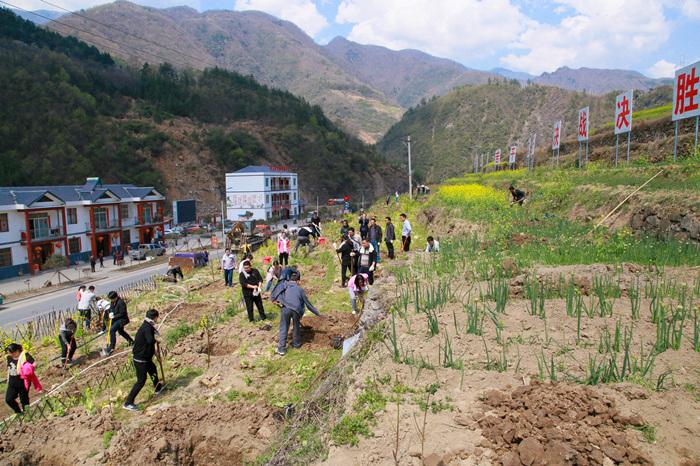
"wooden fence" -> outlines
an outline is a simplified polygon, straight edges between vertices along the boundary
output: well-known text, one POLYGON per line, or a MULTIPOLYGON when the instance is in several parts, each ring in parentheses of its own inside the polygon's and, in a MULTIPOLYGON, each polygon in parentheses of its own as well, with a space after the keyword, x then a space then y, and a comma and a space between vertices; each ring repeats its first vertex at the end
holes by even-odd
MULTIPOLYGON (((14 329, 6 331, 7 335, 17 341, 32 341, 38 339, 57 336, 61 324, 67 317, 71 317, 77 312, 75 308, 66 308, 68 309, 53 310, 47 313, 42 314, 31 320, 20 324, 16 324, 14 329)), ((118 288, 114 290, 127 302, 140 293, 156 289, 156 281, 154 277, 146 278, 118 288)))

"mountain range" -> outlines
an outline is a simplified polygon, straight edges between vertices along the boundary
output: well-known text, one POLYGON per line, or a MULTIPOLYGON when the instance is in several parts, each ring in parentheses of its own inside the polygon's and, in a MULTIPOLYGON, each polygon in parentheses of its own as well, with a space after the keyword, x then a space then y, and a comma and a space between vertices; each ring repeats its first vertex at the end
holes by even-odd
POLYGON ((367 143, 377 142, 406 110, 462 85, 475 85, 506 79, 510 79, 596 94, 631 88, 646 90, 666 82, 652 79, 633 71, 582 68, 578 69, 563 68, 537 77, 504 69, 481 71, 468 68, 454 61, 437 57, 415 50, 394 51, 384 47, 359 44, 338 36, 325 46, 318 44, 293 23, 256 11, 211 10, 200 13, 189 7, 155 9, 120 0, 59 18, 59 22, 48 23, 48 27, 65 35, 74 35, 130 63, 159 62, 168 61, 179 67, 203 68, 217 66, 251 76, 263 84, 288 90, 323 108, 331 119, 367 143))
POLYGON ((177 70, 171 64, 145 65, 136 69, 117 62, 109 55, 73 37, 66 37, 21 19, 8 10, 0 8, 0 186, 71 184, 90 176, 99 176, 108 182, 134 183, 163 189, 169 199, 196 198, 202 215, 218 212, 224 188, 224 174, 251 165, 291 165, 299 175, 300 195, 303 201, 315 204, 317 198, 367 195, 370 199, 402 187, 403 177, 372 148, 344 132, 326 117, 321 109, 288 92, 259 84, 251 77, 218 68, 195 73, 190 70, 177 70))

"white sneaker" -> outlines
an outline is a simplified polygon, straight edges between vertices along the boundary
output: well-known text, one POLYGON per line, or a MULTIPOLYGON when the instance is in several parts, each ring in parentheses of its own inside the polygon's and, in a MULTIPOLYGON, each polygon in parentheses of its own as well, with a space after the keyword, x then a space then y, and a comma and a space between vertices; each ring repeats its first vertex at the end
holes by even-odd
POLYGON ((123 406, 124 409, 131 411, 137 412, 139 411, 138 407, 134 404, 129 403, 125 403, 123 406))

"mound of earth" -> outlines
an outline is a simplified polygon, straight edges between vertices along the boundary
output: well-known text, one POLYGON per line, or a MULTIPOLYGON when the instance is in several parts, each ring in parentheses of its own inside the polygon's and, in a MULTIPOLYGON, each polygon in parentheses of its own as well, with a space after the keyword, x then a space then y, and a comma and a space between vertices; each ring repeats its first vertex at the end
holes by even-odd
POLYGON ((304 317, 302 321, 301 330, 301 335, 302 343, 311 347, 318 347, 327 348, 332 346, 332 338, 336 336, 346 337, 350 335, 354 325, 359 318, 355 315, 344 313, 324 313, 321 318, 311 314, 304 317))
POLYGON ((112 442, 116 445, 107 452, 106 459, 109 464, 172 465, 219 464, 242 464, 255 458, 269 442, 276 428, 271 409, 261 402, 251 405, 240 403, 215 402, 211 404, 159 407, 151 412, 146 411, 144 422, 123 433, 112 442))
POLYGON ((486 440, 483 445, 494 450, 504 466, 632 464, 639 465, 651 465, 651 460, 636 448, 625 432, 627 425, 642 426, 644 422, 637 416, 622 416, 616 408, 614 402, 597 393, 589 387, 562 383, 548 384, 533 384, 516 388, 510 393, 493 390, 486 393, 483 398, 486 415, 477 421, 486 440))

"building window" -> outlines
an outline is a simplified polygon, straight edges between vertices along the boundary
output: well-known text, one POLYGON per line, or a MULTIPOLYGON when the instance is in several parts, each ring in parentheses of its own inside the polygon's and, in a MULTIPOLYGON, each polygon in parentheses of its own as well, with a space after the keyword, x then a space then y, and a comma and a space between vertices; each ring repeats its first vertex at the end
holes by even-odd
POLYGON ((121 213, 121 217, 122 219, 129 218, 129 205, 127 204, 122 204, 120 205, 121 213))
POLYGON ((131 242, 131 231, 129 230, 126 230, 122 231, 122 247, 123 247, 130 244, 131 242))
POLYGON ((81 241, 80 237, 72 237, 74 238, 69 238, 68 242, 69 248, 69 253, 72 254, 80 253, 81 251, 81 241))
POLYGON ((266 188, 269 187, 269 183, 270 179, 269 178, 265 178, 265 184, 266 188))
POLYGON ((295 191, 293 194, 293 198, 295 202, 297 199, 297 195, 295 191))
POLYGON ((7 267, 12 266, 12 261, 11 248, 3 248, 1 249, 0 250, 0 267, 7 267))
POLYGON ((7 213, 4 213, 0 214, 0 232, 8 232, 9 230, 9 226, 8 215, 7 213))
POLYGON ((75 208, 68 208, 67 211, 67 224, 72 225, 74 225, 78 223, 77 218, 77 209, 75 208))
POLYGON ((296 178, 292 178, 292 186, 295 187, 296 187, 296 178))
POLYGON ((268 195, 266 195, 266 203, 269 204, 270 202, 270 196, 268 195))
POLYGON ((104 229, 108 227, 108 216, 107 209, 103 207, 95 208, 93 213, 94 219, 94 227, 100 229, 104 229))

